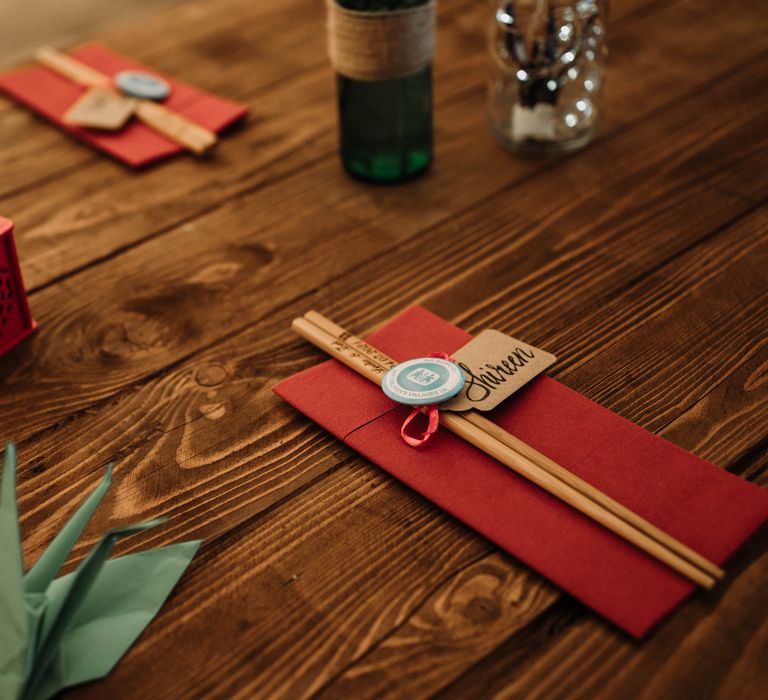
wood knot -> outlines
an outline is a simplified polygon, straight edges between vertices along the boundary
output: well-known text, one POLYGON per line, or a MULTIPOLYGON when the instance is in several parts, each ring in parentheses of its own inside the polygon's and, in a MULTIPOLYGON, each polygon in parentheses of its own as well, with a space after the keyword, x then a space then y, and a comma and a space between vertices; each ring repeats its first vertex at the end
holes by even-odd
POLYGON ((242 243, 235 247, 234 250, 238 260, 246 259, 248 263, 247 267, 250 273, 258 268, 270 265, 273 261, 277 252, 277 246, 270 241, 255 243, 242 243))
POLYGON ((198 284, 206 286, 215 286, 226 282, 234 278, 242 268, 242 264, 234 261, 223 261, 204 266, 188 279, 188 283, 193 284, 198 284))
POLYGON ((466 605, 464 612, 467 619, 474 623, 481 624, 487 624, 496 621, 501 617, 501 609, 499 604, 495 599, 486 597, 473 597, 466 605))
POLYGON ((143 314, 129 311, 119 313, 106 328, 104 328, 99 339, 100 349, 103 355, 119 358, 126 358, 150 351, 157 346, 163 344, 167 329, 162 320, 150 318, 143 314))
POLYGON ((209 387, 218 386, 224 382, 228 375, 227 369, 222 365, 218 363, 211 363, 196 370, 195 375, 195 380, 199 386, 209 387))

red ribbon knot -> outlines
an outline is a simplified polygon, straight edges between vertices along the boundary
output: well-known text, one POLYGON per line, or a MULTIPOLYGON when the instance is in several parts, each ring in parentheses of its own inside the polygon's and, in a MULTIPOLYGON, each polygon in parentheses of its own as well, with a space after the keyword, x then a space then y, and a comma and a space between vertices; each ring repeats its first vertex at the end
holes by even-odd
MULTIPOLYGON (((439 416, 438 403, 415 407, 402 424, 400 432, 402 438, 409 446, 418 447, 426 443, 429 439, 437 430, 439 426, 439 416), (425 414, 428 419, 428 424, 426 430, 416 437, 411 436, 407 434, 406 429, 419 413, 425 414)), ((454 362, 454 359, 444 352, 431 353, 428 357, 437 358, 454 362)))

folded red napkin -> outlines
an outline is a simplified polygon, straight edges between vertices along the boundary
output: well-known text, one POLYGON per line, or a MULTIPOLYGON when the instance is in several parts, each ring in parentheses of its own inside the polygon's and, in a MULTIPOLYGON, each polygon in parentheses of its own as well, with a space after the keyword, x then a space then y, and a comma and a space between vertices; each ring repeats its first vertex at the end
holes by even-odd
MULTIPOLYGON (((389 473, 453 515, 634 636, 642 637, 695 588, 679 575, 447 431, 441 429, 427 444, 417 449, 407 446, 398 433, 409 408, 395 405, 379 388, 333 359, 289 378, 274 387, 277 394, 389 473)), ((495 422, 716 563, 721 564, 768 518, 768 493, 650 433, 546 376, 540 376, 489 415, 495 422)), ((414 306, 369 337, 375 346, 400 361, 437 351, 454 352, 472 337, 422 308, 414 306)))
MULTIPOLYGON (((183 151, 182 147, 134 119, 118 132, 110 132, 81 128, 64 123, 61 118, 86 89, 46 67, 34 66, 12 71, 0 76, 0 90, 56 124, 61 128, 133 167, 139 167, 183 151)), ((219 132, 246 114, 246 107, 202 91, 120 55, 99 44, 88 44, 70 52, 75 59, 110 76, 127 69, 144 70, 164 77, 171 85, 171 94, 162 104, 194 122, 212 131, 219 132)))

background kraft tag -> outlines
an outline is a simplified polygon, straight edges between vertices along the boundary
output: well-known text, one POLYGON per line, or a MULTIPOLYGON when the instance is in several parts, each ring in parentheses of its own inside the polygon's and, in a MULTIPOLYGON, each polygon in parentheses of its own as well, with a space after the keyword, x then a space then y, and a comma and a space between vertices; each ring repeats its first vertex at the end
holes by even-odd
POLYGON ((95 87, 87 90, 69 109, 62 118, 66 123, 83 127, 114 131, 122 129, 135 110, 135 100, 124 97, 110 90, 95 87))

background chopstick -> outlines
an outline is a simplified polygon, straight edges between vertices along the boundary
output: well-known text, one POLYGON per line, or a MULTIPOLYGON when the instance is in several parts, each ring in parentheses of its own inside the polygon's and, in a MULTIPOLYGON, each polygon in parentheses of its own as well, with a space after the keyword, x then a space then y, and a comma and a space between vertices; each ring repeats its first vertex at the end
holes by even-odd
POLYGON ((75 59, 70 56, 50 47, 41 47, 35 53, 34 57, 37 62, 81 85, 92 87, 112 88, 112 82, 108 76, 75 59))
MULTIPOLYGON (((615 500, 488 419, 478 411, 471 410, 460 413, 464 418, 485 432, 535 463, 546 471, 567 483, 578 491, 650 537, 668 548, 716 579, 722 578, 725 574, 722 569, 695 551, 615 500)), ((388 370, 395 365, 396 361, 316 311, 310 311, 305 314, 304 318, 388 370)))
MULTIPOLYGON (((716 582, 715 578, 606 509, 516 451, 488 434, 458 414, 444 412, 440 417, 441 423, 448 429, 516 472, 562 500, 616 534, 694 582, 706 588, 711 588, 716 582)), ((294 319, 292 326, 295 332, 325 351, 330 355, 378 385, 387 369, 356 349, 304 318, 294 319)))
POLYGON ((150 100, 137 100, 136 115, 139 120, 197 155, 203 155, 211 152, 219 140, 215 133, 189 120, 178 113, 150 100))

